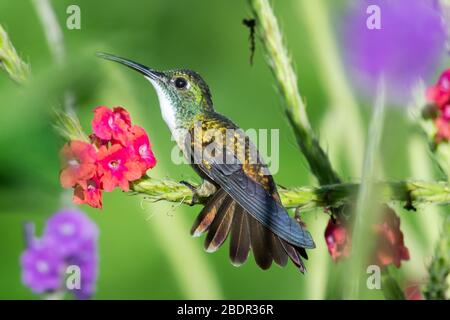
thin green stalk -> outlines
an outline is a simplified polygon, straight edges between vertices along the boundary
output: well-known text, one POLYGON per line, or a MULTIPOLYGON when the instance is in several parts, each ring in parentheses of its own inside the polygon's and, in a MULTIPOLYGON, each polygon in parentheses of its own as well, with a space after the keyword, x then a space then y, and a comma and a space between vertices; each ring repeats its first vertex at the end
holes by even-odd
MULTIPOLYGON (((436 205, 450 205, 450 184, 443 182, 401 181, 396 182, 379 182, 373 185, 373 190, 378 196, 378 200, 382 202, 388 202, 393 201, 400 202, 408 206, 417 206, 433 204, 436 205)), ((347 183, 314 187, 304 187, 280 188, 279 191, 283 205, 288 208, 300 208, 303 210, 309 210, 319 208, 339 207, 345 204, 356 200, 360 186, 359 184, 347 183)), ((187 205, 192 204, 193 198, 192 190, 185 185, 173 180, 167 178, 163 179, 158 179, 146 177, 137 181, 132 184, 132 190, 137 193, 144 195, 151 202, 165 201, 175 203, 183 203, 187 205)), ((193 204, 204 204, 208 198, 200 198, 193 204)))
POLYGON ((277 21, 268 0, 248 0, 256 21, 256 28, 257 34, 260 39, 265 51, 268 63, 276 79, 279 90, 284 102, 287 116, 295 135, 298 144, 306 159, 312 172, 316 177, 321 185, 337 183, 341 181, 332 168, 329 160, 326 154, 320 146, 318 141, 310 125, 306 111, 306 106, 300 95, 298 90, 296 73, 294 71, 287 51, 283 44, 282 34, 277 21))
POLYGON ((375 161, 379 148, 384 121, 385 105, 384 83, 381 79, 377 94, 377 99, 369 129, 369 138, 366 149, 365 154, 362 176, 362 180, 356 204, 356 212, 353 232, 352 235, 352 250, 351 255, 352 261, 349 274, 353 275, 346 290, 345 297, 351 299, 355 299, 360 298, 360 292, 361 288, 360 283, 361 274, 369 252, 367 245, 372 242, 368 238, 370 234, 370 229, 373 223, 376 222, 376 215, 379 211, 374 204, 379 203, 379 199, 375 199, 374 186, 373 182, 376 174, 376 165, 375 161))
MULTIPOLYGON (((430 206, 426 208, 427 214, 425 215, 419 214, 414 221, 422 227, 420 231, 424 237, 408 237, 408 249, 416 254, 410 258, 418 257, 417 258, 421 264, 422 268, 418 268, 414 265, 408 264, 402 267, 410 279, 417 279, 422 278, 427 266, 423 265, 423 257, 429 256, 433 250, 441 235, 436 231, 442 228, 443 217, 441 208, 434 206, 430 206)), ((411 178, 416 179, 422 179, 428 181, 435 180, 435 176, 427 149, 426 142, 421 135, 413 134, 408 141, 408 154, 410 165, 411 178)), ((406 226, 410 221, 406 220, 404 226, 407 234, 406 226)))
POLYGON ((339 149, 345 150, 346 160, 349 161, 349 168, 351 173, 359 174, 362 163, 362 157, 364 150, 364 140, 365 134, 361 117, 358 107, 356 99, 351 89, 341 60, 331 24, 331 18, 327 7, 331 4, 329 1, 321 0, 310 1, 308 0, 300 0, 295 2, 296 10, 299 20, 303 22, 312 44, 318 74, 324 86, 324 93, 328 96, 329 102, 329 111, 320 132, 329 139, 333 139, 332 144, 330 141, 330 149, 338 153, 339 149), (347 124, 351 124, 351 129, 350 131, 347 124))
POLYGON ((388 268, 384 267, 382 270, 381 285, 383 292, 384 295, 387 300, 405 300, 405 295, 403 291, 396 280, 390 273, 388 268))
POLYGON ((441 300, 450 299, 450 233, 450 217, 446 217, 441 233, 442 237, 437 243, 432 261, 428 269, 429 275, 429 279, 424 289, 424 296, 428 299, 439 299, 441 300))
POLYGON ((4 28, 0 25, 0 69, 2 69, 7 73, 11 80, 19 84, 24 84, 29 77, 30 73, 30 68, 28 64, 23 61, 17 53, 4 28))
MULTIPOLYGON (((57 19, 56 14, 49 0, 33 0, 34 6, 42 25, 47 41, 51 53, 54 61, 59 66, 64 66, 66 59, 66 51, 62 29, 57 19)), ((64 94, 64 108, 68 113, 75 114, 75 97, 72 91, 68 90, 64 94)))

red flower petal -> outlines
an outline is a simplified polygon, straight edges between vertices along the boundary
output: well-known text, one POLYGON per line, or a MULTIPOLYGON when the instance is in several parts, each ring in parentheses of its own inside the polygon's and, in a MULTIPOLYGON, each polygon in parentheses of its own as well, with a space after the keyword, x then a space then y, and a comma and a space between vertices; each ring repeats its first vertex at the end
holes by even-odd
POLYGON ((98 156, 98 171, 101 177, 100 180, 105 191, 112 191, 115 187, 119 187, 125 191, 129 191, 129 181, 133 181, 139 179, 142 175, 139 165, 135 161, 135 156, 132 148, 126 147, 119 144, 115 144, 108 148, 104 146, 99 149, 98 156))
POLYGON ((148 169, 153 168, 156 164, 156 159, 151 148, 151 145, 147 134, 144 129, 138 126, 133 126, 130 131, 129 138, 131 142, 131 147, 132 147, 137 158, 137 161, 141 169, 142 174, 145 174, 148 169))
POLYGON ((403 232, 400 229, 400 218, 396 215, 394 210, 387 206, 384 206, 384 216, 382 222, 373 226, 373 228, 378 240, 374 258, 375 262, 374 263, 382 266, 386 266, 393 263, 399 269, 402 260, 409 260, 409 250, 404 244, 403 232))
POLYGON ((411 284, 411 285, 407 287, 404 291, 405 291, 405 296, 406 300, 424 300, 424 298, 421 292, 419 284, 411 284))
POLYGON ((88 143, 80 141, 72 141, 64 145, 60 153, 62 164, 62 170, 60 176, 61 185, 65 188, 69 188, 74 186, 78 183, 82 183, 94 175, 96 168, 95 161, 96 163, 96 152, 93 146, 88 143))
POLYGON ((338 219, 334 223, 332 219, 330 219, 326 228, 325 233, 325 238, 328 250, 334 262, 336 262, 341 259, 349 256, 351 248, 351 237, 346 225, 338 219))
POLYGON ((450 104, 448 104, 444 106, 441 111, 441 117, 445 120, 450 122, 450 104))
MULTIPOLYGON (((400 229, 400 219, 391 208, 385 205, 383 208, 384 214, 381 222, 372 226, 372 229, 375 234, 377 240, 377 244, 372 263, 381 266, 386 266, 393 263, 396 267, 400 267, 402 260, 409 260, 409 250, 404 244, 403 234, 400 229)), ((349 256, 351 249, 351 236, 349 232, 348 227, 344 222, 338 219, 335 223, 330 219, 325 231, 325 238, 330 255, 335 262, 341 259, 349 256)))
POLYGON ((438 117, 435 121, 436 128, 437 132, 436 133, 436 140, 438 143, 443 140, 445 141, 449 141, 450 139, 450 121, 445 119, 444 117, 438 117))
POLYGON ((87 204, 95 208, 102 208, 102 191, 100 187, 100 181, 96 176, 86 182, 85 186, 77 185, 74 190, 73 201, 76 204, 87 204))
POLYGON ((435 85, 428 88, 426 94, 428 101, 435 104, 442 109, 446 105, 450 103, 450 69, 448 69, 442 73, 438 81, 435 85))
POLYGON ((94 109, 94 118, 92 122, 92 126, 94 133, 98 138, 109 141, 113 140, 125 145, 128 131, 131 125, 131 120, 129 114, 125 109, 121 107, 117 107, 111 110, 104 106, 101 106, 94 109))
POLYGON ((89 140, 90 138, 91 144, 93 144, 98 150, 101 146, 105 146, 108 145, 109 141, 108 140, 104 140, 100 138, 94 134, 90 134, 92 135, 89 135, 89 140))

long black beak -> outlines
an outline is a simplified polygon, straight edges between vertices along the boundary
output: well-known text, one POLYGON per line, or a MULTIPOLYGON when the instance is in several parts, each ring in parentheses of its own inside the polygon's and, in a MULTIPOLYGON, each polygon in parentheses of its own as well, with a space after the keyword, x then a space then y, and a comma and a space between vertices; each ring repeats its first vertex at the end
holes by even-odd
POLYGON ((96 55, 101 58, 108 60, 117 62, 137 71, 147 77, 154 80, 163 80, 164 76, 164 74, 155 70, 149 68, 143 65, 130 60, 109 54, 100 52, 99 51, 96 55))

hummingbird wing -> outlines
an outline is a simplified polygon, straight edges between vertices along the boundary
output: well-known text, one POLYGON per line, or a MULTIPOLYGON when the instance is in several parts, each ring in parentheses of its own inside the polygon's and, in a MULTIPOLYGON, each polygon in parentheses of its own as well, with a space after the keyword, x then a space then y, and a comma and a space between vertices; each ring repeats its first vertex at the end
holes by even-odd
POLYGON ((309 233, 289 215, 282 205, 273 179, 254 146, 243 132, 239 128, 226 118, 216 113, 206 113, 190 129, 183 146, 183 151, 190 161, 196 171, 204 178, 214 183, 219 189, 210 199, 198 216, 190 232, 195 236, 199 236, 204 232, 208 232, 205 242, 205 249, 209 252, 215 252, 230 235, 230 259, 234 265, 241 265, 246 261, 251 247, 256 262, 263 270, 270 267, 273 261, 281 266, 285 266, 289 257, 302 273, 306 270, 301 257, 307 258, 305 248, 314 248, 314 243, 309 233), (227 129, 232 129, 232 134, 223 140, 219 138, 227 136, 227 129))
MULTIPOLYGON (((289 216, 286 210, 280 203, 275 183, 267 168, 260 157, 256 148, 242 130, 224 116, 214 112, 209 112, 204 114, 195 122, 185 142, 185 154, 200 171, 221 188, 258 222, 271 231, 286 243, 301 248, 314 248, 315 245, 310 234, 296 220, 289 216), (211 152, 203 152, 207 149, 211 152)), ((249 219, 249 227, 252 234, 261 234, 261 229, 255 226, 253 220, 249 219)))

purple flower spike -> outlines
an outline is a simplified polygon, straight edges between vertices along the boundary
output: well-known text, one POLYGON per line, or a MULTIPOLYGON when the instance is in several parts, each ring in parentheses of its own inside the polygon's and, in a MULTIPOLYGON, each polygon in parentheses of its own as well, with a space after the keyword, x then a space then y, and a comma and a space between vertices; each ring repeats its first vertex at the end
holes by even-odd
POLYGON ((375 93, 378 80, 383 77, 391 102, 402 105, 406 105, 411 95, 411 89, 419 79, 425 79, 432 75, 434 67, 436 67, 445 50, 445 44, 447 35, 439 4, 436 0, 409 0, 406 5, 404 1, 386 0, 359 0, 349 10, 344 29, 344 44, 347 61, 351 69, 355 84, 361 89, 370 95, 375 93), (375 27, 371 18, 377 9, 379 9, 378 27, 375 27))
POLYGON ((31 288, 34 293, 42 293, 59 289, 61 285, 61 275, 64 269, 64 261, 55 248, 51 246, 43 245, 44 244, 36 239, 31 246, 21 255, 22 276, 22 280, 25 285, 31 288))
POLYGON ((80 289, 76 289, 72 290, 73 293, 77 299, 81 300, 85 300, 90 299, 95 291, 96 280, 97 276, 97 260, 92 260, 88 261, 79 264, 81 271, 81 284, 80 289))
POLYGON ((97 276, 97 267, 98 259, 96 245, 96 241, 86 241, 83 245, 79 250, 77 255, 73 256, 67 260, 67 265, 75 265, 80 268, 81 278, 81 284, 80 289, 75 289, 71 290, 77 299, 82 300, 90 299, 95 291, 95 287, 97 276))
POLYGON ((88 241, 97 240, 98 232, 96 225, 81 211, 74 209, 67 209, 55 213, 47 222, 44 234, 44 242, 54 242, 58 244, 57 247, 61 254, 65 256, 70 256, 77 253, 83 247, 85 242, 88 241))
POLYGON ((66 209, 56 213, 48 220, 42 238, 37 240, 34 236, 34 225, 30 223, 25 224, 25 235, 27 247, 21 258, 22 274, 22 282, 36 293, 53 292, 57 290, 61 292, 68 291, 74 294, 77 299, 90 299, 94 292, 97 276, 97 246, 98 230, 96 226, 83 212, 73 209, 66 209), (68 283, 70 277, 80 277, 72 282, 68 283), (73 283, 80 283, 79 287, 73 283))

